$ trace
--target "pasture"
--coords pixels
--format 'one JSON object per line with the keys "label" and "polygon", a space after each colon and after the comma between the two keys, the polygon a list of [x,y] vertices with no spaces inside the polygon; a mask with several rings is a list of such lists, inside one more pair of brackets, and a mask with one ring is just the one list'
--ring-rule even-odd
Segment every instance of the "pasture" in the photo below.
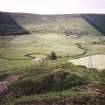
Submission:
{"label": "pasture", "polygon": [[[104,36],[100,36],[92,35],[93,36],[85,35],[81,35],[80,37],[76,37],[66,36],[65,34],[61,33],[32,33],[31,35],[9,36],[0,36],[0,70],[11,69],[19,67],[29,66],[29,65],[33,64],[32,56],[41,58],[40,57],[44,56],[44,57],[48,55],[53,51],[58,55],[56,56],[60,56],[61,59],[65,60],[75,58],[77,58],[90,55],[97,54],[104,54],[105,52],[105,45],[103,44],[99,44],[95,43],[94,45],[94,42],[100,42],[105,41],[105,37]],[[29,57],[26,55],[31,55],[31,57]]]}

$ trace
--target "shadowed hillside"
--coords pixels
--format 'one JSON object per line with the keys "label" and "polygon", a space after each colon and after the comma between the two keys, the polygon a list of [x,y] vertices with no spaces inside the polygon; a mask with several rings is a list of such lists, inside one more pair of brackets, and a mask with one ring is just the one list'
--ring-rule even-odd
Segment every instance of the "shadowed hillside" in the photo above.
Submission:
{"label": "shadowed hillside", "polygon": [[99,14],[101,15],[97,14],[91,14],[89,15],[83,15],[83,18],[95,27],[97,28],[95,29],[97,29],[104,34],[105,34],[105,14]]}
{"label": "shadowed hillside", "polygon": [[6,13],[2,13],[1,11],[0,16],[0,35],[15,35],[13,34],[17,35],[18,33],[18,35],[23,34],[28,34],[29,32],[17,23],[13,17]]}

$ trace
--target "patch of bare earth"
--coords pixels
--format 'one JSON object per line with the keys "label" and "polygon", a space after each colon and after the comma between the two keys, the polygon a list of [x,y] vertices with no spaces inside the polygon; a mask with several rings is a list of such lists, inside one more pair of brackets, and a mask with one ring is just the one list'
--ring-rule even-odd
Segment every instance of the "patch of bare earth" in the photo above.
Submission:
{"label": "patch of bare earth", "polygon": [[11,76],[5,80],[4,81],[0,81],[0,96],[4,95],[8,90],[8,86],[15,82],[17,79],[18,81],[19,75],[15,75],[14,77],[13,75]]}

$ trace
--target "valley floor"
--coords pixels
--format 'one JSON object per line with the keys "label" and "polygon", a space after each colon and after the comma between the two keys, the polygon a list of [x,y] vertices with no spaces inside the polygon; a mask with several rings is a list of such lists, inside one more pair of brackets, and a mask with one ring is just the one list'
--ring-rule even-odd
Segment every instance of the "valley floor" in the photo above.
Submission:
{"label": "valley floor", "polygon": [[53,50],[60,58],[65,59],[70,59],[77,58],[90,55],[101,54],[105,54],[105,37],[103,36],[94,36],[96,35],[90,36],[83,35],[80,37],[75,37],[67,36],[64,34],[50,33],[46,33],[40,34],[42,33],[38,33],[34,34],[28,35],[11,36],[0,36],[0,69],[11,69],[16,67],[29,65],[33,64],[35,60],[32,59],[42,58],[40,59],[44,58],[45,59]]}

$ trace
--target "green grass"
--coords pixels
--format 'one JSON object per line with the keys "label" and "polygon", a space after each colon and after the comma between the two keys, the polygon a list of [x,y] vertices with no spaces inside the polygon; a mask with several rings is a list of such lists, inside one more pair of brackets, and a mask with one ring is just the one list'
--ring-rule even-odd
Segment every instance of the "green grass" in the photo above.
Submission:
{"label": "green grass", "polygon": [[[35,33],[37,34],[28,35],[24,36],[25,35],[19,36],[15,36],[17,37],[11,36],[4,36],[6,37],[1,36],[0,38],[1,42],[0,47],[0,66],[1,70],[4,69],[11,69],[13,63],[13,68],[15,67],[24,66],[28,64],[32,64],[33,63],[31,59],[24,55],[31,54],[35,57],[45,57],[53,51],[59,56],[64,57],[62,58],[72,59],[74,56],[75,58],[79,57],[96,54],[104,54],[105,50],[105,45],[98,45],[100,46],[93,45],[93,41],[94,42],[100,41],[105,39],[105,37],[103,36],[85,36],[85,35],[78,38],[68,37],[70,36],[65,36],[64,34],[50,33],[43,34],[39,33]],[[83,49],[79,48],[77,45],[78,42],[84,49]],[[85,48],[87,51],[87,52],[84,56],[84,50]],[[69,55],[71,57],[65,57]],[[5,65],[6,63],[6,67]]]}
{"label": "green grass", "polygon": [[67,32],[66,31],[71,33],[82,34],[82,35],[85,34],[89,33],[94,34],[99,34],[101,33],[85,20],[84,19],[80,17],[79,19],[79,17],[75,18],[70,17],[69,19],[67,18],[68,19],[63,18],[55,19],[55,21],[53,20],[49,20],[51,22],[47,22],[48,21],[48,18],[45,19],[47,20],[45,23],[43,22],[40,24],[34,25],[30,24],[32,25],[26,25],[25,27],[30,30],[36,32],[49,32],[47,33],[52,32],[56,32],[54,33],[58,32],[56,33],[61,32],[59,33],[63,32]]}
{"label": "green grass", "polygon": [[[45,94],[40,94],[36,96],[35,95],[29,96],[24,96],[20,98],[16,99],[15,97],[14,99],[15,101],[14,102],[10,102],[10,105],[12,105],[13,103],[13,105],[17,103],[32,103],[32,102],[36,103],[40,102],[38,103],[43,102],[48,102],[52,100],[53,103],[55,101],[56,104],[56,101],[63,100],[64,100],[64,98],[68,97],[69,100],[71,100],[76,97],[78,96],[81,97],[87,97],[94,98],[94,94],[90,93],[82,92],[84,93],[79,92],[75,92],[70,90],[65,90],[67,91],[59,92],[52,92]],[[13,101],[11,99],[8,101],[6,102]],[[7,103],[6,105],[8,105]]]}
{"label": "green grass", "polygon": [[[16,103],[20,103],[25,102],[23,103],[34,102],[38,102],[51,100],[55,100],[55,102],[58,100],[69,99],[72,103],[72,99],[75,99],[76,97],[80,97],[83,99],[87,97],[87,98],[91,98],[95,101],[92,102],[95,102],[96,95],[94,92],[90,91],[91,92],[85,91],[81,91],[73,89],[73,88],[77,88],[78,90],[78,86],[80,87],[84,85],[87,85],[91,83],[95,83],[97,80],[98,84],[99,84],[104,86],[105,80],[105,75],[104,71],[102,72],[98,72],[97,70],[93,69],[88,69],[83,67],[77,66],[74,65],[68,62],[63,61],[59,60],[61,61],[52,61],[44,62],[40,64],[34,64],[30,66],[22,68],[18,68],[13,70],[1,72],[1,73],[0,77],[5,79],[6,78],[10,75],[14,75],[19,74],[21,75],[21,78],[17,81],[14,84],[10,85],[8,94],[3,98],[1,103],[5,102],[5,105],[9,105],[7,104],[13,105],[11,104],[15,105]],[[60,80],[55,78],[55,77],[60,78]],[[6,101],[2,101],[5,100],[6,98]],[[84,102],[88,103],[87,101]],[[88,105],[87,103],[86,105]],[[10,94],[11,93],[13,94]]]}

